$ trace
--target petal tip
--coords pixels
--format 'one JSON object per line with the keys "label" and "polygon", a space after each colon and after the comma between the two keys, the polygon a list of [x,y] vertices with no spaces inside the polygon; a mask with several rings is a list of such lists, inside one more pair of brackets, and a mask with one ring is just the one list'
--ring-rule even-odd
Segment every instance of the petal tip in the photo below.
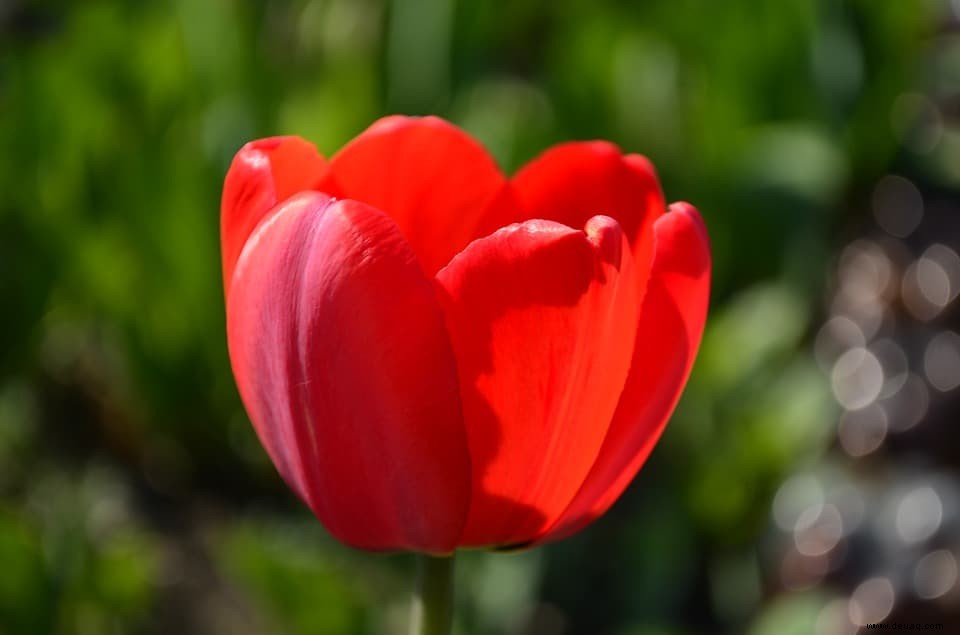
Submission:
{"label": "petal tip", "polygon": [[[688,257],[695,258],[694,265],[699,269],[708,269],[710,262],[710,243],[706,223],[696,207],[689,203],[681,201],[672,203],[667,214],[658,219],[657,226],[661,222],[670,227],[664,231],[677,235],[677,247],[682,246],[682,251],[687,253]],[[685,233],[689,238],[681,238]],[[658,226],[657,233],[661,231]]]}
{"label": "petal tip", "polygon": [[597,251],[602,261],[612,265],[618,270],[623,256],[624,242],[623,232],[618,222],[609,216],[597,215],[588,220],[584,228],[587,238]]}

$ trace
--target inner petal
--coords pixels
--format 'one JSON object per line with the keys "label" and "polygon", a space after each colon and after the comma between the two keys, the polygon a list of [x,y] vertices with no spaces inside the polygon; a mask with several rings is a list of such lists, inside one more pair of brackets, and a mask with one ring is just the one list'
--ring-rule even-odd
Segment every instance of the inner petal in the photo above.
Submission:
{"label": "inner petal", "polygon": [[615,220],[600,216],[589,220],[584,232],[550,221],[531,221],[507,227],[472,243],[437,275],[438,291],[457,361],[473,474],[472,502],[461,546],[505,545],[529,540],[557,518],[576,492],[597,456],[629,369],[640,300],[629,245]]}
{"label": "inner petal", "polygon": [[439,118],[392,116],[378,121],[333,156],[319,188],[334,197],[358,200],[378,208],[392,217],[415,252],[425,273],[431,277],[472,240],[478,237],[480,224],[484,218],[509,216],[516,207],[510,186],[492,158],[480,144],[459,128]]}

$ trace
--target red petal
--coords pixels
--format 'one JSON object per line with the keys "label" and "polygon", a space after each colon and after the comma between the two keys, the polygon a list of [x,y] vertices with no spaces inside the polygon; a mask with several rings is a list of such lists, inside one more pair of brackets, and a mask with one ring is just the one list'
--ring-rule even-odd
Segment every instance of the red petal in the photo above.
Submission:
{"label": "red petal", "polygon": [[380,211],[353,201],[333,201],[321,193],[306,192],[289,199],[252,234],[238,262],[228,302],[228,337],[232,364],[243,401],[261,439],[284,478],[334,535],[350,545],[370,549],[412,549],[439,553],[452,550],[463,528],[470,490],[469,458],[463,426],[455,361],[431,281],[425,278],[395,224]]}
{"label": "red petal", "polygon": [[486,150],[466,133],[444,120],[434,117],[415,118],[400,116],[392,116],[379,120],[337,153],[332,159],[321,189],[333,196],[358,200],[382,210],[394,219],[417,255],[425,272],[431,276],[477,236],[480,220],[490,215],[500,218],[515,207],[508,183]]}
{"label": "red petal", "polygon": [[604,513],[620,495],[633,478],[655,445],[676,405],[691,370],[705,323],[710,287],[710,253],[706,229],[696,209],[685,203],[671,205],[671,210],[655,223],[656,252],[652,274],[642,308],[632,367],[614,418],[597,460],[582,487],[560,520],[538,542],[566,537],[578,531]]}
{"label": "red petal", "polygon": [[467,525],[460,544],[472,546],[510,544],[528,540],[550,525],[566,507],[593,464],[614,411],[629,368],[639,303],[630,250],[616,220],[597,216],[588,222],[584,233],[551,221],[530,221],[504,228],[471,244],[437,275],[438,290],[457,360],[473,473],[473,494]]}
{"label": "red petal", "polygon": [[664,213],[664,200],[657,176],[650,162],[641,155],[622,155],[618,147],[607,141],[565,143],[552,147],[522,168],[511,181],[524,218],[543,218],[563,223],[570,227],[579,228],[592,216],[602,214],[615,218],[622,228],[633,250],[634,260],[641,275],[640,284],[643,289],[653,254],[653,222]]}
{"label": "red petal", "polygon": [[276,205],[298,192],[316,185],[325,162],[313,145],[296,136],[263,138],[249,143],[237,153],[225,178],[221,207],[221,229],[222,253],[225,289],[229,290],[233,269],[247,239],[261,219]]}

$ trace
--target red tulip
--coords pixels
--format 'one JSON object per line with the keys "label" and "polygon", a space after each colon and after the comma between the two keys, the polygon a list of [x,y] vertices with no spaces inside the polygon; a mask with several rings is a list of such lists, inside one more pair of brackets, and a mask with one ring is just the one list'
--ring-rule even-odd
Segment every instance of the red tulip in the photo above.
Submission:
{"label": "red tulip", "polygon": [[575,142],[553,147],[507,180],[477,141],[442,119],[393,117],[380,120],[327,161],[299,137],[279,137],[250,142],[239,151],[225,179],[221,224],[230,357],[241,396],[261,441],[283,478],[335,536],[355,547],[447,553],[459,546],[531,545],[568,536],[603,514],[625,489],[657,441],[687,379],[705,324],[711,257],[705,227],[695,208],[682,202],[666,208],[654,169],[644,157],[624,154],[607,142]]}

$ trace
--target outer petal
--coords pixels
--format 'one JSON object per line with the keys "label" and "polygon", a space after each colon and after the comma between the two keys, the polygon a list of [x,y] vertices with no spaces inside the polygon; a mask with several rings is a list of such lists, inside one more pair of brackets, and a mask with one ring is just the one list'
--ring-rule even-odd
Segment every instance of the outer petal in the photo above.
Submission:
{"label": "outer petal", "polygon": [[557,221],[575,228],[581,227],[592,215],[603,214],[615,218],[620,224],[631,246],[640,277],[638,281],[643,289],[653,255],[653,222],[664,213],[664,200],[657,176],[650,162],[641,155],[622,155],[618,147],[607,141],[562,143],[549,149],[521,169],[512,181],[524,218],[541,218]]}
{"label": "outer petal", "polygon": [[222,254],[225,288],[228,292],[233,269],[247,239],[261,219],[278,203],[301,191],[316,185],[325,162],[313,145],[296,136],[266,138],[248,143],[236,154],[225,179],[221,208],[221,230]]}
{"label": "outer petal", "polygon": [[573,534],[604,513],[620,495],[633,478],[655,445],[676,405],[691,370],[705,323],[710,287],[710,256],[708,239],[703,221],[694,207],[679,202],[655,223],[656,252],[652,275],[643,304],[631,370],[615,415],[596,462],[573,501],[556,524],[536,541],[555,540]]}
{"label": "outer petal", "polygon": [[639,306],[631,256],[625,237],[614,219],[602,216],[591,219],[583,232],[551,221],[530,221],[504,228],[473,243],[437,274],[438,290],[456,355],[473,471],[472,503],[461,546],[506,545],[528,540],[551,525],[573,497],[596,458],[628,372]]}
{"label": "outer petal", "polygon": [[334,196],[358,200],[381,209],[394,219],[417,255],[425,272],[431,276],[478,235],[480,221],[490,215],[500,218],[516,208],[509,184],[485,149],[466,133],[444,120],[434,117],[419,118],[392,116],[378,121],[342,149],[332,159],[320,189]]}
{"label": "outer petal", "polygon": [[425,278],[395,224],[384,213],[354,201],[333,202],[323,194],[307,191],[290,199],[253,232],[238,262],[228,300],[228,336],[231,359],[243,401],[261,439],[283,477],[334,535],[352,546],[371,549],[407,549],[446,553],[454,547],[464,523],[469,494],[469,459],[463,426],[455,362],[431,281]]}

